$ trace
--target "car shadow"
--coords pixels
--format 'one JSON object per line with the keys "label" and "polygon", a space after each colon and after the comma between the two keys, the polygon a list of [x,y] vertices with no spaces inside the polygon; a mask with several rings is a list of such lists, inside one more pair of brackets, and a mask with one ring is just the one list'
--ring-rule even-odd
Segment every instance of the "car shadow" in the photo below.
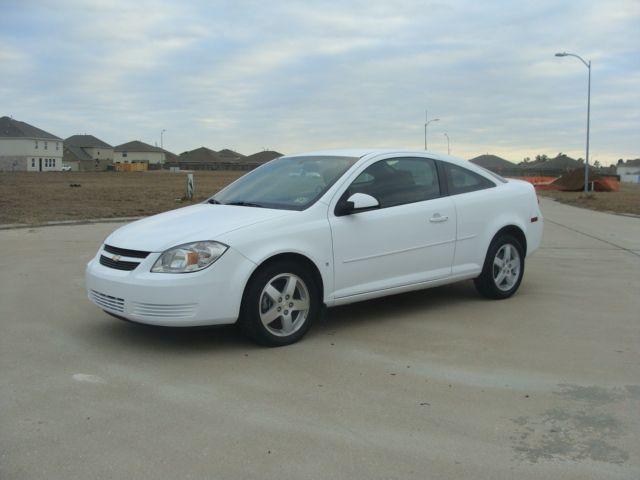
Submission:
{"label": "car shadow", "polygon": [[475,291],[472,281],[468,281],[427,289],[414,291],[331,308],[326,311],[323,321],[319,322],[313,329],[319,333],[327,333],[327,330],[336,331],[345,327],[351,328],[358,325],[391,321],[396,322],[403,317],[418,313],[426,315],[452,302],[477,301],[481,298]]}
{"label": "car shadow", "polygon": [[[149,350],[161,350],[166,353],[191,354],[203,351],[252,350],[265,348],[255,344],[244,336],[235,325],[204,327],[163,327],[146,325],[109,317],[103,313],[104,317],[82,325],[82,334],[86,340],[94,344],[116,344],[124,348],[143,348]],[[308,337],[312,338],[318,335],[334,334],[344,328],[367,328],[389,322],[395,322],[404,317],[420,312],[426,316],[445,305],[454,302],[480,300],[471,282],[462,282],[440,287],[395,295],[327,309],[325,315],[309,332]]]}

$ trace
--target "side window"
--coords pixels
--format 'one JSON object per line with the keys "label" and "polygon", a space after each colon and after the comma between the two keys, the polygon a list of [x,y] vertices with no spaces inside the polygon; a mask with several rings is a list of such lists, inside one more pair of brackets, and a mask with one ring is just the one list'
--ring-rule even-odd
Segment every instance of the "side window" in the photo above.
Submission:
{"label": "side window", "polygon": [[460,194],[495,187],[494,183],[482,176],[465,168],[445,162],[443,163],[446,173],[448,190],[450,195]]}
{"label": "side window", "polygon": [[372,196],[378,200],[381,208],[390,207],[432,199],[440,196],[440,190],[436,166],[434,160],[423,158],[393,158],[376,162],[365,169],[352,183],[346,193],[347,197],[355,193],[365,193]]}

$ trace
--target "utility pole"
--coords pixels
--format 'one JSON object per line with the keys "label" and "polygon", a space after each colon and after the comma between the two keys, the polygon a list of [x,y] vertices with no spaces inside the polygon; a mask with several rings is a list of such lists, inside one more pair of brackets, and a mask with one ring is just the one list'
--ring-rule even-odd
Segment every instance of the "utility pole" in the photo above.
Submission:
{"label": "utility pole", "polygon": [[424,138],[425,152],[428,148],[428,125],[433,122],[439,121],[441,119],[437,118],[430,120],[428,118],[428,110],[425,110],[425,115],[424,134]]}
{"label": "utility pole", "polygon": [[162,129],[161,132],[161,149],[165,149],[163,147],[163,135],[165,131],[166,133],[166,129]]}
{"label": "utility pole", "polygon": [[588,71],[588,87],[587,110],[586,144],[586,157],[585,161],[584,184],[584,192],[587,193],[588,191],[589,163],[589,155],[590,133],[590,95],[591,73],[591,60],[586,61],[581,57],[579,55],[565,52],[560,53],[556,53],[555,56],[560,57],[572,56],[578,59],[587,67]]}
{"label": "utility pole", "polygon": [[450,140],[449,136],[445,131],[444,136],[446,137],[447,141],[447,150],[449,156],[450,154]]}

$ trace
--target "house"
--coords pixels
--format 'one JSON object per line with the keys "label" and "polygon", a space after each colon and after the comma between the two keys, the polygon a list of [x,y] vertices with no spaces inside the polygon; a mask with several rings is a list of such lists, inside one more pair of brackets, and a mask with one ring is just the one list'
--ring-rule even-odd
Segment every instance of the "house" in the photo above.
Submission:
{"label": "house", "polygon": [[616,165],[616,174],[619,175],[621,182],[630,183],[640,183],[640,159],[631,160],[623,161],[621,158]]}
{"label": "house", "polygon": [[62,167],[63,147],[63,139],[27,123],[5,116],[0,118],[0,171],[60,171]]}
{"label": "house", "polygon": [[69,165],[73,171],[102,171],[106,170],[113,164],[114,152],[114,148],[110,145],[92,135],[85,135],[74,135],[64,140],[63,161],[65,165]]}
{"label": "house", "polygon": [[539,175],[540,176],[560,176],[566,173],[574,170],[579,167],[584,167],[584,161],[581,159],[577,160],[570,157],[560,152],[555,158],[548,158],[545,156],[541,156],[540,158],[526,164],[520,164],[524,175],[531,176]]}
{"label": "house", "polygon": [[162,167],[166,160],[165,150],[158,147],[147,144],[138,140],[134,140],[114,147],[114,163],[146,163],[150,169],[157,169]]}
{"label": "house", "polygon": [[495,155],[489,154],[484,154],[470,159],[469,162],[499,174],[512,175],[519,169],[517,165],[505,159]]}
{"label": "house", "polygon": [[271,151],[265,151],[246,156],[232,150],[226,149],[218,151],[213,150],[206,147],[200,147],[193,150],[181,153],[177,158],[167,159],[167,166],[172,167],[178,167],[183,170],[251,170],[275,158],[282,156],[279,152]]}

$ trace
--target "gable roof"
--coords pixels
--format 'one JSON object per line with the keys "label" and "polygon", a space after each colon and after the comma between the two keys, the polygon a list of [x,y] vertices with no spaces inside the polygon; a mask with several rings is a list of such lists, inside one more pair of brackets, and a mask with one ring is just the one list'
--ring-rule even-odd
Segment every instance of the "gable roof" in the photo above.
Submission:
{"label": "gable roof", "polygon": [[63,151],[63,161],[71,161],[86,160],[90,161],[93,160],[91,156],[86,153],[83,148],[78,146],[72,145],[66,145],[65,143]]}
{"label": "gable roof", "polygon": [[276,151],[265,150],[267,151],[260,151],[245,157],[243,159],[244,162],[264,163],[280,157],[284,155]]}
{"label": "gable roof", "polygon": [[164,153],[164,150],[158,147],[153,146],[137,140],[134,140],[114,147],[114,151],[119,152],[125,151],[128,152],[147,152]]}
{"label": "gable roof", "polygon": [[490,170],[495,169],[513,168],[517,166],[513,163],[496,155],[489,154],[485,154],[473,158],[469,160],[470,162]]}
{"label": "gable roof", "polygon": [[207,162],[222,162],[229,159],[222,159],[219,157],[217,152],[206,147],[202,146],[193,150],[184,152],[179,155],[179,161],[194,162],[204,163]]}
{"label": "gable roof", "polygon": [[544,161],[540,161],[532,162],[523,167],[524,169],[541,171],[548,170],[569,170],[577,168],[582,165],[579,161],[567,156],[568,155],[560,154],[555,157]]}
{"label": "gable roof", "polygon": [[0,137],[7,138],[34,138],[41,139],[62,140],[61,138],[54,135],[29,124],[25,122],[18,121],[7,116],[0,117]]}
{"label": "gable roof", "polygon": [[112,146],[101,140],[92,135],[85,135],[74,135],[69,137],[64,140],[65,145],[70,145],[79,147],[92,148],[98,147],[101,148],[113,148]]}
{"label": "gable roof", "polygon": [[219,157],[223,159],[230,159],[235,160],[246,157],[244,155],[230,149],[223,149],[221,150],[216,152]]}

